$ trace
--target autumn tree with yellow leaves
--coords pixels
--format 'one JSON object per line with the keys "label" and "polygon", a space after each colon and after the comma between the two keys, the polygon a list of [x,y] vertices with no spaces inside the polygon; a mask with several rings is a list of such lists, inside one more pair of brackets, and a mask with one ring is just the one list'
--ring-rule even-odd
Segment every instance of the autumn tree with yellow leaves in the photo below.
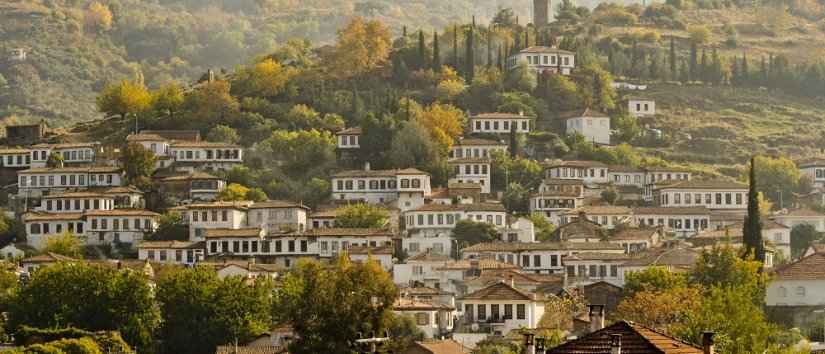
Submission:
{"label": "autumn tree with yellow leaves", "polygon": [[457,138],[463,134],[463,130],[465,119],[464,113],[460,109],[448,104],[438,104],[436,103],[423,110],[418,117],[419,121],[430,133],[434,141],[438,143],[443,153],[446,154],[452,146]]}
{"label": "autumn tree with yellow leaves", "polygon": [[356,17],[344,28],[339,30],[337,42],[331,59],[329,69],[332,74],[341,79],[348,79],[362,75],[380,67],[388,62],[391,46],[390,30],[381,22],[376,20],[367,21],[360,17]]}
{"label": "autumn tree with yellow leaves", "polygon": [[111,12],[107,6],[96,1],[91,3],[84,16],[84,24],[86,29],[95,32],[102,32],[110,30],[112,25],[112,19],[113,17]]}
{"label": "autumn tree with yellow leaves", "polygon": [[107,85],[98,96],[96,102],[99,111],[108,115],[117,115],[124,119],[130,114],[134,114],[146,111],[151,105],[152,101],[152,97],[146,87],[137,82],[132,82],[128,80],[123,80],[118,83]]}
{"label": "autumn tree with yellow leaves", "polygon": [[270,58],[267,58],[251,66],[240,69],[236,74],[236,78],[233,82],[232,92],[244,96],[253,96],[270,98],[278,95],[282,93],[290,79],[297,73],[297,69],[283,66],[278,62]]}

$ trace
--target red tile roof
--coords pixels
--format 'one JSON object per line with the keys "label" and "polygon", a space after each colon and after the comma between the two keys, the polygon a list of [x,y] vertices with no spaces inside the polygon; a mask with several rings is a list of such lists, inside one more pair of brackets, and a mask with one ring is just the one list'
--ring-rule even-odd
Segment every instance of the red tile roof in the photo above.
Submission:
{"label": "red tile roof", "polygon": [[547,354],[602,354],[611,352],[611,336],[615,334],[621,335],[621,353],[626,354],[702,354],[703,350],[698,347],[642,326],[626,321],[620,321],[598,331],[586,335],[576,340],[571,341],[546,351]]}
{"label": "red tile roof", "polygon": [[483,113],[472,116],[471,119],[530,119],[533,117],[518,114],[510,113],[494,112],[492,113]]}
{"label": "red tile roof", "polygon": [[[455,340],[447,339],[449,340],[435,340],[420,342],[415,342],[415,346],[426,351],[427,352],[433,354],[468,354],[472,351]],[[419,353],[417,350],[415,353]]]}
{"label": "red tile roof", "polygon": [[461,297],[459,300],[533,300],[537,298],[536,294],[531,293],[517,289],[502,281],[491,285]]}
{"label": "red tile roof", "polygon": [[776,279],[781,280],[825,280],[825,254],[821,253],[814,253],[797,261],[780,267],[775,270]]}

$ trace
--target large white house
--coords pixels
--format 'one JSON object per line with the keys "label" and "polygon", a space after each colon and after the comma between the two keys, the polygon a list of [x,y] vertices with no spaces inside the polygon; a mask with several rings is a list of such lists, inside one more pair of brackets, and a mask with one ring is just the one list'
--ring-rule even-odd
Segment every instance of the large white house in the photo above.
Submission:
{"label": "large white house", "polygon": [[628,100],[628,111],[631,116],[637,117],[652,116],[656,114],[656,109],[655,100],[641,97],[629,97]]}
{"label": "large white house", "polygon": [[776,269],[767,290],[766,299],[766,305],[782,307],[787,306],[815,306],[820,307],[825,306],[825,253],[814,253],[799,260]]}
{"label": "large white house", "polygon": [[193,171],[197,169],[216,170],[228,170],[243,163],[243,150],[240,146],[233,144],[210,142],[174,142],[170,143],[169,150],[170,155],[174,158],[174,164],[176,169]]}
{"label": "large white house", "polygon": [[416,209],[405,212],[404,214],[406,229],[411,233],[415,233],[430,237],[438,236],[440,234],[450,234],[455,225],[461,220],[472,220],[478,222],[484,222],[496,226],[496,228],[505,228],[507,223],[507,214],[503,205],[495,203],[476,203],[472,204],[426,204]]}
{"label": "large white house", "polygon": [[469,117],[471,133],[482,133],[509,134],[513,129],[517,133],[529,133],[531,130],[531,123],[532,117],[526,116],[522,112],[518,114],[497,112],[493,113],[482,113]]}
{"label": "large white house", "polygon": [[307,220],[307,215],[310,209],[302,204],[283,201],[273,200],[271,201],[257,202],[248,207],[248,226],[263,228],[267,234],[272,234],[299,231],[297,232],[302,232],[308,229]]}
{"label": "large white house", "polygon": [[118,244],[123,243],[135,245],[142,241],[147,236],[153,233],[157,230],[160,215],[151,211],[132,209],[118,209],[114,210],[89,210],[84,213],[87,227],[86,232],[86,243],[91,245],[106,244]]}
{"label": "large white house", "polygon": [[123,174],[122,169],[115,167],[56,167],[54,168],[31,168],[26,170],[18,171],[18,195],[30,197],[38,197],[42,195],[54,192],[61,192],[70,189],[86,189],[92,187],[106,187],[121,186],[123,182]]}
{"label": "large white house", "polygon": [[449,154],[448,159],[479,158],[487,158],[492,156],[492,152],[497,151],[505,152],[508,150],[507,145],[502,142],[493,140],[474,138],[460,138],[453,146]]}
{"label": "large white house", "polygon": [[41,144],[35,145],[30,148],[31,154],[31,167],[35,168],[46,167],[49,155],[55,153],[61,156],[65,165],[75,165],[90,164],[94,163],[97,150],[101,147],[99,142],[90,142],[88,143],[72,143],[50,144]]}
{"label": "large white house", "polygon": [[540,320],[544,313],[544,298],[538,294],[517,289],[503,281],[491,285],[457,299],[458,307],[463,310],[461,320],[462,329],[457,332],[469,331],[471,327],[477,327],[486,330],[488,334],[505,335],[512,330],[523,328],[532,329],[537,328]]}
{"label": "large white house", "polygon": [[564,75],[569,75],[575,69],[575,53],[550,47],[542,46],[533,46],[524,49],[513,55],[508,58],[508,67],[512,69],[525,62],[528,68],[539,75],[546,72],[553,73],[560,73]]}
{"label": "large white house", "polygon": [[672,207],[703,206],[711,210],[734,212],[744,212],[747,208],[747,200],[748,186],[740,183],[721,180],[684,180],[660,183],[654,190],[655,203],[662,207]]}
{"label": "large white house", "polygon": [[192,265],[203,260],[205,247],[204,242],[177,241],[143,241],[138,246],[138,258],[141,260],[147,260],[151,262]]}
{"label": "large white house", "polygon": [[238,229],[247,226],[247,211],[252,202],[213,202],[211,203],[199,203],[191,204],[181,208],[183,217],[185,221],[189,226],[189,241],[204,241],[205,230],[212,229]]}
{"label": "large white house", "polygon": [[658,226],[666,227],[670,231],[674,232],[676,236],[686,237],[694,235],[709,228],[710,224],[710,210],[703,206],[693,206],[691,207],[637,207],[633,208],[633,214],[636,224],[649,227]]}
{"label": "large white house", "polygon": [[489,194],[491,191],[491,158],[458,158],[453,159],[448,162],[454,171],[454,176],[450,178],[449,183],[472,183],[480,185],[482,194]]}
{"label": "large white house", "polygon": [[461,250],[462,258],[474,259],[492,258],[507,263],[519,266],[526,271],[538,273],[561,273],[564,269],[563,257],[579,253],[588,252],[624,254],[624,248],[619,244],[604,242],[523,242],[498,242],[496,243],[482,243],[467,247]]}
{"label": "large white house", "polygon": [[31,168],[31,161],[30,150],[22,148],[2,148],[0,151],[0,166],[8,168],[13,168],[17,169],[24,168]]}
{"label": "large white house", "polygon": [[381,204],[394,202],[401,211],[414,209],[424,204],[424,196],[431,194],[430,177],[427,173],[413,168],[393,170],[370,170],[368,163],[363,170],[352,170],[335,173],[332,177],[332,197],[337,200],[356,201],[362,201],[372,204]]}
{"label": "large white house", "polygon": [[609,115],[589,109],[567,112],[560,115],[560,118],[565,121],[566,131],[567,135],[579,134],[583,136],[586,141],[601,145],[610,145],[611,126]]}
{"label": "large white house", "polygon": [[585,184],[601,184],[609,182],[608,171],[610,170],[606,164],[596,161],[583,161],[570,160],[566,161],[561,161],[545,163],[545,174],[547,179],[581,180]]}

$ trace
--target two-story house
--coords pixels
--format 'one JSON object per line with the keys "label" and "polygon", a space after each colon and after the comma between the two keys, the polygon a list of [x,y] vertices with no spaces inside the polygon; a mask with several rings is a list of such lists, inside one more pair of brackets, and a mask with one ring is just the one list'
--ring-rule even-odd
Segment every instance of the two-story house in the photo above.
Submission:
{"label": "two-story house", "polygon": [[454,176],[449,179],[449,183],[472,183],[480,185],[482,194],[489,194],[491,191],[491,158],[456,158],[448,161],[449,165],[453,168]]}
{"label": "two-story house", "polygon": [[424,204],[424,196],[431,194],[430,177],[427,173],[413,168],[393,170],[371,170],[368,163],[363,170],[355,170],[343,171],[333,174],[331,182],[333,199],[345,201],[362,201],[372,204],[381,204],[394,202],[400,210],[404,211],[414,209]]}
{"label": "two-story house", "polygon": [[624,254],[624,248],[620,245],[607,242],[583,242],[579,243],[567,242],[501,242],[497,243],[482,243],[467,247],[461,250],[461,257],[471,259],[492,258],[507,263],[516,265],[529,272],[550,274],[561,273],[564,269],[563,257],[579,253],[590,252],[603,253]]}
{"label": "two-story house", "polygon": [[31,168],[26,170],[18,171],[18,195],[28,197],[39,197],[46,194],[65,191],[69,189],[86,189],[92,187],[106,187],[121,186],[123,182],[123,173],[122,169],[115,167],[58,167],[54,168]]}
{"label": "two-story house", "polygon": [[129,134],[126,139],[127,143],[134,143],[139,144],[154,154],[156,158],[155,169],[170,167],[173,161],[171,152],[170,151],[170,140],[160,135],[147,133],[143,132],[138,134]]}
{"label": "two-story house", "polygon": [[532,193],[530,196],[529,209],[531,213],[539,213],[545,217],[548,221],[556,225],[561,224],[561,215],[568,211],[582,207],[584,203],[584,197],[580,192],[570,191],[572,192],[558,191],[547,191],[543,192]]}
{"label": "two-story house", "polygon": [[710,210],[704,206],[691,206],[689,207],[633,207],[633,214],[636,224],[649,227],[658,226],[662,226],[679,237],[689,237],[709,228],[710,222]]}
{"label": "two-story house", "polygon": [[809,312],[814,309],[821,309],[825,302],[825,253],[814,253],[799,260],[777,268],[767,289],[766,304],[769,307],[785,308],[789,310],[793,307],[807,307]]}
{"label": "two-story house", "polygon": [[176,141],[169,144],[169,152],[174,160],[174,168],[178,170],[187,171],[193,171],[197,169],[214,170],[228,170],[243,163],[243,149],[239,145],[224,143],[210,142]]}
{"label": "two-story house", "polygon": [[173,197],[179,200],[206,201],[210,201],[215,200],[220,193],[226,186],[226,181],[222,178],[203,172],[197,171],[189,172],[178,173],[160,178],[158,182],[161,191],[164,195]]}
{"label": "two-story house", "polygon": [[50,144],[41,144],[35,145],[30,148],[31,154],[31,167],[36,168],[46,167],[49,156],[53,153],[60,155],[63,159],[63,163],[67,166],[78,165],[89,165],[94,163],[96,154],[99,149],[101,144],[98,142],[89,142],[87,143],[72,143]]}
{"label": "two-story house", "polygon": [[513,69],[522,63],[526,63],[528,69],[537,74],[542,74],[546,72],[555,74],[570,75],[575,68],[575,53],[551,47],[541,46],[533,46],[524,49],[513,55],[508,58],[508,68]]}
{"label": "two-story house", "polygon": [[744,213],[747,209],[747,200],[748,186],[742,183],[720,180],[707,180],[703,181],[693,180],[663,182],[654,191],[654,198],[657,205],[663,207],[703,206],[716,212]]}
{"label": "two-story house", "polygon": [[267,234],[273,234],[295,232],[302,232],[308,229],[308,224],[307,215],[310,209],[302,204],[284,201],[272,200],[271,201],[257,202],[249,206],[248,211],[247,226],[263,228]]}
{"label": "two-story house", "polygon": [[587,108],[583,110],[571,111],[560,114],[559,118],[565,122],[566,134],[569,135],[579,134],[583,136],[585,140],[599,145],[610,145],[611,126],[610,122],[610,118],[607,114]]}
{"label": "two-story house", "polygon": [[619,206],[586,206],[572,210],[562,213],[561,218],[562,224],[567,224],[581,217],[584,217],[600,225],[606,229],[613,229],[620,225],[633,225],[633,212],[629,207]]}
{"label": "two-story house", "polygon": [[531,122],[534,117],[526,116],[522,112],[518,114],[497,112],[492,113],[483,113],[471,116],[469,119],[469,124],[471,132],[477,134],[483,133],[504,134],[509,134],[513,129],[517,133],[529,133],[531,130]]}
{"label": "two-story house", "polygon": [[497,230],[503,231],[507,226],[507,214],[503,205],[498,203],[483,203],[463,204],[426,204],[418,208],[404,213],[405,225],[410,236],[402,240],[403,249],[409,254],[413,255],[431,248],[435,253],[452,254],[453,241],[451,234],[453,229],[460,220],[469,220],[487,223],[496,227]]}
{"label": "two-story house", "polygon": [[23,169],[31,167],[31,152],[29,149],[21,148],[13,148],[9,147],[0,149],[0,167],[16,169]]}
{"label": "two-story house", "polygon": [[116,245],[121,243],[135,246],[142,241],[147,236],[157,231],[160,214],[145,210],[133,209],[116,209],[114,210],[89,210],[84,212],[85,219],[87,228],[85,232],[86,236],[86,243],[91,245],[110,244]]}
{"label": "two-story house", "polygon": [[571,160],[567,161],[560,161],[545,163],[544,166],[546,179],[580,180],[585,184],[605,184],[609,182],[609,178],[608,173],[609,169],[606,164],[596,161],[580,161]]}
{"label": "two-story house", "polygon": [[461,297],[457,299],[458,307],[462,309],[461,328],[456,332],[469,331],[472,326],[492,335],[505,335],[514,330],[523,328],[532,329],[537,328],[540,320],[544,313],[544,298],[539,294],[517,289],[506,282],[502,281]]}
{"label": "two-story house", "polygon": [[210,203],[194,203],[181,208],[184,219],[189,226],[189,241],[204,241],[204,230],[213,229],[238,229],[247,226],[247,211],[252,202],[214,202]]}
{"label": "two-story house", "polygon": [[494,140],[475,138],[461,138],[455,142],[449,153],[448,159],[479,158],[487,158],[492,157],[492,153],[496,151],[505,152],[508,150],[506,143]]}
{"label": "two-story house", "polygon": [[28,245],[36,249],[43,249],[51,236],[58,235],[68,231],[78,235],[85,233],[85,222],[83,213],[79,212],[67,213],[45,213],[29,212],[22,215],[22,221],[25,226],[26,232],[26,241]]}
{"label": "two-story house", "polygon": [[426,339],[438,338],[451,332],[453,328],[453,318],[455,314],[455,309],[453,306],[421,300],[398,298],[393,305],[392,311],[397,315],[404,316],[408,316],[414,319],[416,325]]}
{"label": "two-story house", "polygon": [[42,197],[40,206],[33,208],[35,212],[50,213],[74,213],[83,212],[89,210],[112,210],[116,208],[116,196],[102,192],[83,190],[85,191],[75,191],[55,193],[48,195]]}
{"label": "two-story house", "polygon": [[373,248],[385,246],[392,246],[394,243],[395,233],[387,229],[361,228],[341,228],[334,227],[330,228],[317,228],[311,229],[302,233],[315,243],[317,243],[317,253],[321,258],[334,257],[339,253],[348,251],[352,247],[369,247]]}
{"label": "two-story house", "polygon": [[362,134],[362,131],[360,127],[352,127],[336,132],[337,149],[354,150],[360,149],[360,138]]}
{"label": "two-story house", "polygon": [[204,259],[205,242],[177,241],[143,241],[138,246],[138,259],[152,262],[187,265],[191,266]]}

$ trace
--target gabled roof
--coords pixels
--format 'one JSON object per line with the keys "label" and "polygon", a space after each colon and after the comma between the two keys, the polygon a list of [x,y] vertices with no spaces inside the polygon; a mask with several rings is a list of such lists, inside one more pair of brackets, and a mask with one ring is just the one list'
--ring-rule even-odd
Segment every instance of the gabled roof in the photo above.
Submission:
{"label": "gabled roof", "polygon": [[602,168],[608,168],[608,165],[598,161],[574,160],[566,160],[564,161],[559,161],[547,163],[545,165],[546,168],[568,167],[587,168],[593,167]]}
{"label": "gabled roof", "polygon": [[611,347],[611,335],[617,334],[621,336],[621,353],[626,354],[702,354],[703,350],[698,347],[642,326],[626,321],[620,321],[602,329],[589,334],[546,351],[547,354],[601,354],[610,353]]}
{"label": "gabled roof", "polygon": [[287,201],[277,200],[267,200],[269,201],[256,202],[249,207],[249,209],[266,209],[289,208],[300,208],[306,210],[310,210],[309,207],[302,204]]}
{"label": "gabled roof", "polygon": [[519,114],[512,113],[496,112],[492,112],[490,113],[482,113],[471,116],[470,119],[531,119],[532,117]]}
{"label": "gabled roof", "polygon": [[393,311],[427,311],[450,310],[454,310],[455,308],[451,306],[439,304],[421,300],[402,298],[398,298],[393,305]]}
{"label": "gabled roof", "polygon": [[241,228],[237,229],[221,228],[215,228],[213,229],[204,229],[204,237],[208,239],[209,238],[221,238],[225,237],[234,238],[260,238],[263,233],[262,229],[258,228]]}
{"label": "gabled roof", "polygon": [[564,120],[568,119],[579,118],[609,118],[608,115],[599,111],[589,109],[590,108],[580,109],[581,110],[569,111],[560,113],[559,118]]}
{"label": "gabled roof", "polygon": [[338,172],[332,175],[333,178],[346,178],[369,177],[394,177],[400,175],[428,175],[430,174],[414,168],[408,168],[406,169],[376,170],[347,170]]}
{"label": "gabled roof", "polygon": [[503,281],[491,285],[464,296],[459,299],[460,300],[528,300],[532,301],[537,299],[536,294],[531,293],[517,289]]}
{"label": "gabled roof", "polygon": [[797,209],[791,209],[778,214],[774,215],[775,218],[790,217],[825,217],[825,214],[810,209],[804,208]]}
{"label": "gabled roof", "polygon": [[474,138],[462,138],[455,142],[453,146],[507,146],[503,143],[495,140],[488,139]]}
{"label": "gabled roof", "polygon": [[575,55],[575,53],[570,51],[563,50],[556,48],[545,46],[532,46],[521,50],[519,53],[540,54],[562,54]]}
{"label": "gabled roof", "polygon": [[631,259],[624,263],[624,266],[634,266],[638,267],[657,266],[666,266],[684,269],[690,268],[694,266],[699,256],[699,252],[685,247],[675,247],[673,248],[667,248],[649,249],[635,255]]}
{"label": "gabled roof", "polygon": [[710,210],[704,206],[695,206],[693,207],[636,207],[632,208],[634,215],[703,215],[710,215]]}
{"label": "gabled roof", "polygon": [[618,230],[617,230],[608,238],[610,241],[629,240],[646,240],[650,239],[659,232],[659,228],[623,228]]}
{"label": "gabled roof", "polygon": [[816,280],[825,281],[825,254],[821,253],[815,253],[789,264],[780,267],[775,270],[775,279],[782,280]]}
{"label": "gabled roof", "polygon": [[725,190],[736,189],[745,190],[749,187],[742,183],[724,180],[682,180],[674,183],[670,183],[663,186],[658,186],[655,188],[659,190],[664,189],[692,189],[721,190]]}
{"label": "gabled roof", "polygon": [[498,203],[481,203],[465,204],[461,203],[457,204],[443,204],[434,203],[430,204],[425,204],[411,211],[418,212],[441,211],[455,211],[474,212],[478,211],[501,212],[506,212],[506,210],[502,204]]}
{"label": "gabled roof", "polygon": [[437,270],[467,270],[475,268],[482,270],[497,269],[519,269],[519,266],[486,258],[484,259],[472,259],[474,260],[466,259],[460,260],[448,263],[440,267],[434,268]]}
{"label": "gabled roof", "polygon": [[405,262],[448,262],[452,261],[452,258],[446,255],[442,254],[434,253],[430,250],[419,253],[413,256],[408,257]]}
{"label": "gabled roof", "polygon": [[139,134],[129,134],[126,138],[127,142],[141,142],[145,141],[150,142],[162,142],[168,140],[156,134],[149,134],[141,133]]}
{"label": "gabled roof", "polygon": [[622,206],[613,206],[607,205],[605,206],[586,206],[571,210],[564,213],[564,215],[578,215],[583,212],[586,215],[628,215],[632,214],[632,210],[628,207]]}
{"label": "gabled roof", "polygon": [[595,251],[609,251],[624,250],[621,246],[613,243],[603,242],[537,242],[533,243],[521,242],[495,242],[493,243],[481,243],[462,249],[461,252],[512,252],[535,251],[574,251],[578,252]]}
{"label": "gabled roof", "polygon": [[21,260],[21,263],[43,263],[66,262],[77,262],[76,259],[51,252],[47,252],[47,253],[31,257],[26,258]]}
{"label": "gabled roof", "polygon": [[174,241],[145,241],[141,242],[138,246],[139,249],[201,249],[205,248],[205,242],[181,241]]}
{"label": "gabled roof", "polygon": [[[445,340],[430,340],[421,342],[417,341],[413,345],[426,353],[433,354],[467,354],[471,353],[471,350],[455,340],[449,339]],[[405,351],[401,353],[407,353]]]}
{"label": "gabled roof", "polygon": [[361,135],[363,130],[359,127],[351,127],[342,130],[335,133],[337,135]]}
{"label": "gabled roof", "polygon": [[464,285],[473,285],[488,286],[502,281],[509,282],[513,282],[518,287],[522,286],[545,287],[554,284],[564,284],[564,279],[562,275],[524,273],[514,269],[493,269],[483,271],[480,275],[464,278]]}
{"label": "gabled roof", "polygon": [[333,227],[331,228],[317,228],[306,231],[303,235],[321,237],[392,237],[396,235],[392,231],[387,229],[365,228],[339,228]]}

